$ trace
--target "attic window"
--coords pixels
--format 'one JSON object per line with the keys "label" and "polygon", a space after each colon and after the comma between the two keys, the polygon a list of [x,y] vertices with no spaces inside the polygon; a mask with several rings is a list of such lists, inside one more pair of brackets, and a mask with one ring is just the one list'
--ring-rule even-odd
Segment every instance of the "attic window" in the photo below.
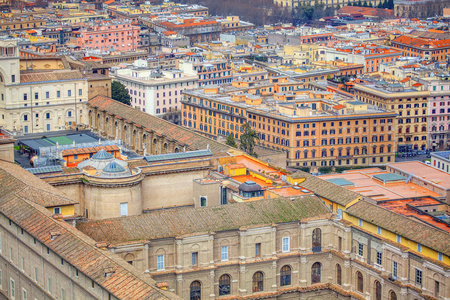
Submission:
{"label": "attic window", "polygon": [[115,272],[114,268],[110,267],[106,268],[104,270],[104,277],[106,278],[114,274]]}
{"label": "attic window", "polygon": [[52,240],[53,240],[61,234],[60,231],[52,231],[51,233],[50,231],[51,239]]}

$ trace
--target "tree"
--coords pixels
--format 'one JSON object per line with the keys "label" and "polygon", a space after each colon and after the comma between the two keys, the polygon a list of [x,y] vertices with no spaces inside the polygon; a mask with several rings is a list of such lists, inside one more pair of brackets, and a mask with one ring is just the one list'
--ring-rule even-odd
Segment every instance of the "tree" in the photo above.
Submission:
{"label": "tree", "polygon": [[130,96],[127,90],[123,84],[118,81],[113,81],[111,85],[111,91],[112,99],[116,100],[127,105],[129,105],[131,104],[130,100]]}
{"label": "tree", "polygon": [[243,134],[241,135],[240,142],[240,149],[252,156],[257,157],[257,155],[254,151],[255,143],[256,145],[256,140],[259,140],[259,136],[257,135],[256,131],[252,129],[249,123],[245,123],[243,126]]}
{"label": "tree", "polygon": [[228,145],[232,147],[237,148],[237,145],[234,137],[233,134],[232,135],[231,133],[227,136],[226,145]]}

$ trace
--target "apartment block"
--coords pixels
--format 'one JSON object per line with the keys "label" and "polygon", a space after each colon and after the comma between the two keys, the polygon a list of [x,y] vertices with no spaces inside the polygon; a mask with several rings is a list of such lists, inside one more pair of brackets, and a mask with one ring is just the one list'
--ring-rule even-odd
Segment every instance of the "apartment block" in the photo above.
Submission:
{"label": "apartment block", "polygon": [[140,27],[131,24],[131,22],[101,22],[91,26],[82,28],[78,31],[73,32],[74,36],[71,40],[70,43],[74,44],[79,47],[85,49],[96,49],[104,52],[109,51],[113,52],[118,51],[123,51],[123,52],[136,50],[140,44]]}
{"label": "apartment block", "polygon": [[200,86],[221,84],[230,83],[233,77],[233,71],[227,60],[223,59],[213,60],[206,60],[200,55],[194,54],[190,54],[185,60],[179,61],[179,68],[187,74],[192,74],[198,76],[198,85]]}
{"label": "apartment block", "polygon": [[378,106],[379,108],[395,112],[397,117],[394,124],[397,131],[396,137],[397,139],[397,147],[394,151],[404,152],[414,150],[427,149],[428,145],[429,111],[428,102],[430,92],[419,87],[405,88],[401,83],[389,83],[385,81],[380,81],[375,84],[354,84],[355,95],[358,100],[373,105]]}
{"label": "apartment block", "polygon": [[161,115],[170,112],[181,111],[181,106],[182,92],[186,90],[198,88],[198,76],[187,74],[179,70],[154,70],[142,66],[146,65],[146,61],[141,60],[134,62],[142,67],[137,67],[121,69],[117,69],[114,75],[115,79],[124,84],[128,91],[131,97],[131,106],[153,115]]}

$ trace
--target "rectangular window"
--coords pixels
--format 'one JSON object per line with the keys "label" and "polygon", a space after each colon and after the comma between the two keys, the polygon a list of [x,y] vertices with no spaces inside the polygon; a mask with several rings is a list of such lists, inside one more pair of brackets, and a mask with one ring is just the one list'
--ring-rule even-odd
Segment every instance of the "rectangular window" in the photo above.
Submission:
{"label": "rectangular window", "polygon": [[255,256],[257,257],[261,257],[261,243],[256,243],[255,246]]}
{"label": "rectangular window", "polygon": [[62,300],[65,300],[65,290],[63,289],[61,289],[61,296]]}
{"label": "rectangular window", "polygon": [[359,218],[358,224],[361,228],[363,225],[363,221],[360,219]]}
{"label": "rectangular window", "polygon": [[82,89],[79,89],[79,96],[82,96]]}
{"label": "rectangular window", "polygon": [[34,281],[37,282],[38,276],[38,270],[35,266],[34,271]]}
{"label": "rectangular window", "polygon": [[57,91],[57,98],[60,98],[61,94],[60,91]]}
{"label": "rectangular window", "polygon": [[23,95],[23,100],[27,100],[27,95],[25,92]]}
{"label": "rectangular window", "polygon": [[200,206],[202,207],[206,207],[207,205],[207,197],[205,196],[201,196],[200,199]]}
{"label": "rectangular window", "polygon": [[377,251],[377,264],[380,265],[382,264],[382,252]]}
{"label": "rectangular window", "polygon": [[15,80],[15,75],[12,75],[11,78],[11,80],[14,84]]}
{"label": "rectangular window", "polygon": [[120,216],[127,216],[128,214],[128,203],[120,203]]}
{"label": "rectangular window", "polygon": [[228,259],[228,246],[222,246],[221,249],[221,260],[223,261],[227,261]]}
{"label": "rectangular window", "polygon": [[11,295],[11,299],[15,299],[15,281],[12,279],[10,279],[10,285]]}
{"label": "rectangular window", "polygon": [[192,264],[193,266],[197,266],[198,264],[198,252],[193,252],[192,255]]}
{"label": "rectangular window", "polygon": [[37,91],[35,94],[35,100],[38,100],[39,98]]}
{"label": "rectangular window", "polygon": [[377,234],[381,235],[381,228],[377,226]]}
{"label": "rectangular window", "polygon": [[71,97],[71,90],[68,90],[68,97]]}
{"label": "rectangular window", "polygon": [[399,235],[397,235],[397,243],[401,243],[401,236]]}
{"label": "rectangular window", "polygon": [[443,254],[442,253],[438,253],[438,260],[442,262],[443,260]]}
{"label": "rectangular window", "polygon": [[392,277],[395,279],[397,279],[397,269],[398,271],[397,266],[397,262],[394,261],[393,263],[392,272]]}
{"label": "rectangular window", "polygon": [[49,97],[49,92],[47,90],[46,95],[47,100]]}
{"label": "rectangular window", "polygon": [[282,252],[289,252],[290,250],[290,237],[283,237],[282,240]]}
{"label": "rectangular window", "polygon": [[157,270],[164,270],[165,267],[164,262],[164,255],[158,255],[157,258]]}
{"label": "rectangular window", "polygon": [[61,208],[59,207],[55,207],[53,210],[54,214],[60,214],[61,212]]}
{"label": "rectangular window", "polygon": [[27,300],[27,292],[23,287],[22,292],[22,300]]}
{"label": "rectangular window", "polygon": [[417,246],[417,252],[421,252],[422,248],[422,247],[420,243],[418,243]]}
{"label": "rectangular window", "polygon": [[422,285],[422,271],[418,269],[416,269],[415,283],[419,285]]}
{"label": "rectangular window", "polygon": [[52,293],[51,292],[51,278],[47,278],[47,288],[48,292]]}
{"label": "rectangular window", "polygon": [[358,254],[361,256],[363,256],[364,252],[363,254],[363,250],[364,248],[362,243],[358,243]]}

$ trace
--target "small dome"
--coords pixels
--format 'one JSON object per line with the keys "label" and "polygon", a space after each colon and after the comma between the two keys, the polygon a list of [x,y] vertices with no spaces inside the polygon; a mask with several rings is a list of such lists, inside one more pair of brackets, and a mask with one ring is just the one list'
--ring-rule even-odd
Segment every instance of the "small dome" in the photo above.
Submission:
{"label": "small dome", "polygon": [[246,181],[239,186],[239,190],[245,192],[253,192],[262,190],[261,186],[255,182],[253,181]]}
{"label": "small dome", "polygon": [[104,173],[122,173],[126,171],[126,169],[114,161],[113,161],[107,165],[103,170]]}
{"label": "small dome", "polygon": [[92,157],[92,159],[97,160],[106,160],[114,158],[112,157],[114,156],[103,149],[102,149],[96,153]]}

